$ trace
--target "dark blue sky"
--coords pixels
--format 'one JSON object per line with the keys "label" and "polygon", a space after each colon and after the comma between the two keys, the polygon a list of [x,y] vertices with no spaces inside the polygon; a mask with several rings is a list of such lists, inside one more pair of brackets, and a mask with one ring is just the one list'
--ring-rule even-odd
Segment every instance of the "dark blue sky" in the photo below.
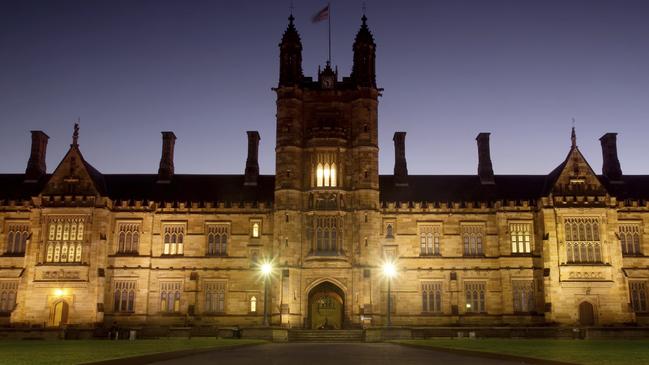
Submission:
{"label": "dark blue sky", "polygon": [[[177,136],[175,163],[177,173],[243,173],[246,155],[246,130],[261,131],[260,164],[262,173],[274,173],[275,96],[271,89],[278,80],[278,44],[287,23],[289,1],[15,1],[0,1],[0,172],[24,172],[29,153],[31,129],[42,129],[49,135],[48,172],[54,169],[69,146],[74,119],[81,117],[80,147],[87,160],[103,173],[156,173],[160,156],[162,130],[173,130]],[[392,173],[394,155],[391,138],[395,130],[407,130],[406,151],[410,174],[473,174],[478,163],[474,136],[483,131],[492,132],[492,156],[495,173],[547,174],[566,157],[572,117],[576,119],[579,146],[597,172],[601,171],[601,154],[598,138],[606,132],[618,132],[619,155],[625,174],[649,173],[649,0],[441,1],[367,1],[368,22],[377,43],[377,83],[385,89],[379,106],[380,173]],[[302,37],[305,74],[312,76],[327,57],[326,23],[310,24],[310,17],[325,5],[325,1],[295,0],[296,25]],[[353,38],[360,25],[361,1],[332,1],[333,62],[345,76],[351,68]]]}

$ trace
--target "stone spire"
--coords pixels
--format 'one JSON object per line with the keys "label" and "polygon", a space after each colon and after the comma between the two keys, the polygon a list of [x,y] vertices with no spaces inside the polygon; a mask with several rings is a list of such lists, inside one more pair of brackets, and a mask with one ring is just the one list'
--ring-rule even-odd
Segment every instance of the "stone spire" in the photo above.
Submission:
{"label": "stone spire", "polygon": [[354,55],[353,56],[353,65],[351,77],[357,86],[366,87],[376,87],[375,58],[375,53],[376,45],[373,36],[366,23],[367,17],[363,14],[361,27],[356,36],[353,46]]}
{"label": "stone spire", "polygon": [[281,43],[279,44],[280,50],[280,67],[279,86],[293,86],[300,83],[303,77],[302,64],[302,46],[299,34],[294,25],[294,18],[292,14],[288,17],[289,23],[283,35]]}

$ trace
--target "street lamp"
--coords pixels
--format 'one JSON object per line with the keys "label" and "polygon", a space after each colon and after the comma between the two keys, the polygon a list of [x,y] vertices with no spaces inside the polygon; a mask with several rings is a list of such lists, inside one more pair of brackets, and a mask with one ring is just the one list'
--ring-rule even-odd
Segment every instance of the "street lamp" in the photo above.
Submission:
{"label": "street lamp", "polygon": [[268,311],[269,305],[268,300],[269,302],[269,284],[271,273],[272,275],[273,267],[270,262],[264,262],[260,267],[262,275],[264,279],[264,309],[263,326],[269,326],[269,316]]}
{"label": "street lamp", "polygon": [[384,276],[387,278],[387,283],[388,287],[387,294],[387,326],[390,327],[391,325],[391,309],[392,305],[391,296],[391,282],[393,277],[396,276],[397,271],[396,267],[394,263],[388,261],[384,263],[382,268]]}

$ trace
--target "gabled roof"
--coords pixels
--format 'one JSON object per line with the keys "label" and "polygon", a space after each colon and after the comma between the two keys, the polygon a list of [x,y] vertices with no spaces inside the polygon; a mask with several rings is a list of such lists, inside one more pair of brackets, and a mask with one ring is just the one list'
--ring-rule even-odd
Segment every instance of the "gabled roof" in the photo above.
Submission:
{"label": "gabled roof", "polygon": [[85,160],[77,144],[72,144],[65,156],[48,179],[42,192],[45,195],[105,195],[106,187],[103,175],[89,163]]}

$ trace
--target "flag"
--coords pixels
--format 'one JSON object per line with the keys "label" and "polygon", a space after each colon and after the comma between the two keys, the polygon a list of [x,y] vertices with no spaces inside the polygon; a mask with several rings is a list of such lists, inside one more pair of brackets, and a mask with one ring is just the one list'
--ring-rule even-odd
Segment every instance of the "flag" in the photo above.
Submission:
{"label": "flag", "polygon": [[312,17],[312,22],[315,23],[325,20],[327,20],[329,17],[329,5],[328,5],[325,7],[317,13]]}

